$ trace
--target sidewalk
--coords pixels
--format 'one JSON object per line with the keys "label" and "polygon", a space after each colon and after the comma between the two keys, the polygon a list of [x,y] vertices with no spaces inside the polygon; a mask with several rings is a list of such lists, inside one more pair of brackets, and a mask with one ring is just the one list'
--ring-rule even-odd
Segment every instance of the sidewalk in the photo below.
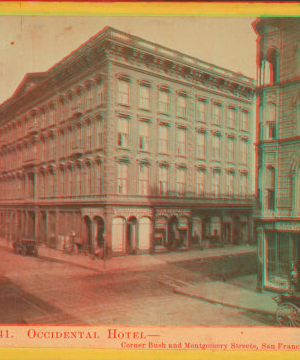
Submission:
{"label": "sidewalk", "polygon": [[[261,314],[274,316],[276,313],[277,305],[272,298],[275,294],[265,293],[258,293],[252,290],[243,288],[239,286],[225,282],[219,281],[213,281],[194,285],[181,286],[174,284],[171,284],[175,292],[178,293],[210,302],[248,311],[257,312]],[[255,281],[256,275],[250,275],[254,277],[253,281]]]}
{"label": "sidewalk", "polygon": [[[216,248],[201,250],[197,249],[185,251],[137,255],[127,255],[105,260],[99,259],[93,259],[88,256],[80,254],[78,255],[74,254],[70,255],[58,250],[40,246],[39,249],[39,257],[50,259],[53,261],[67,263],[78,266],[98,272],[113,272],[125,270],[137,270],[167,264],[192,260],[197,260],[221,257],[234,255],[256,253],[256,246],[244,245],[240,245],[238,246],[231,246],[220,248]],[[9,248],[8,243],[5,239],[0,238],[0,247]]]}

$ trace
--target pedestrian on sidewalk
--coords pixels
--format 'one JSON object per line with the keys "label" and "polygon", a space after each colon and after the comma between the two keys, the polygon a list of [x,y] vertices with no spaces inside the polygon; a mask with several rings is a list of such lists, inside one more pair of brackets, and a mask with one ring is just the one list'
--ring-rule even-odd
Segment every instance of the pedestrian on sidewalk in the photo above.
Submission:
{"label": "pedestrian on sidewalk", "polygon": [[294,262],[292,262],[292,264],[290,276],[290,295],[293,296],[295,292],[298,282],[299,278],[299,274],[296,263]]}

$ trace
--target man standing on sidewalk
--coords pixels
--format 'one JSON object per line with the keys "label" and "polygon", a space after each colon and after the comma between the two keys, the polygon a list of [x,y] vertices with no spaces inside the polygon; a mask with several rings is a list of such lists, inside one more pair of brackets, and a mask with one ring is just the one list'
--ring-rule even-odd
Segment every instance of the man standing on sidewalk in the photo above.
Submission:
{"label": "man standing on sidewalk", "polygon": [[299,275],[297,267],[295,262],[292,262],[292,265],[290,277],[290,295],[294,295],[298,282]]}

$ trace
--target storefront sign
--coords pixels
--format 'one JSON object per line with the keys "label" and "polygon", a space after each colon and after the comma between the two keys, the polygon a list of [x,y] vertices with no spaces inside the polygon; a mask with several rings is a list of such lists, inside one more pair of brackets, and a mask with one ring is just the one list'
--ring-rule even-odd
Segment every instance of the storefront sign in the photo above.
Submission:
{"label": "storefront sign", "polygon": [[114,215],[118,216],[122,216],[126,217],[131,216],[141,217],[143,216],[152,217],[152,211],[151,209],[143,208],[114,208]]}
{"label": "storefront sign", "polygon": [[157,209],[156,212],[156,216],[169,216],[173,215],[182,216],[188,216],[188,218],[191,214],[191,211],[187,209],[181,209],[171,208],[169,209]]}
{"label": "storefront sign", "polygon": [[300,232],[300,224],[298,223],[291,223],[279,222],[277,223],[276,224],[276,229],[279,231],[287,231]]}

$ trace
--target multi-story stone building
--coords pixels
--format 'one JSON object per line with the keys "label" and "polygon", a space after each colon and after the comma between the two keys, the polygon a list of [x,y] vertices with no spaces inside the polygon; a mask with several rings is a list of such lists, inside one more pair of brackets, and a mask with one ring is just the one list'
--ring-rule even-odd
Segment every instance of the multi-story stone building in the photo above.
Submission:
{"label": "multi-story stone building", "polygon": [[259,107],[257,155],[258,159],[257,184],[257,209],[255,213],[257,234],[259,246],[259,268],[258,287],[286,291],[289,287],[289,278],[292,262],[300,260],[300,194],[299,190],[300,146],[300,110],[299,106],[300,90],[300,21],[296,18],[263,18],[258,20],[253,24],[258,36],[258,53],[257,57],[258,65],[259,85],[257,95],[257,102]]}
{"label": "multi-story stone building", "polygon": [[208,244],[247,242],[251,239],[253,198],[254,140],[254,81],[244,76],[108,27],[46,72],[27,74],[14,94],[0,108],[0,143],[1,235],[9,239],[21,236],[34,237],[38,242],[61,249],[64,236],[75,230],[77,237],[91,248],[105,244],[116,254],[169,250],[177,248],[186,249]]}

